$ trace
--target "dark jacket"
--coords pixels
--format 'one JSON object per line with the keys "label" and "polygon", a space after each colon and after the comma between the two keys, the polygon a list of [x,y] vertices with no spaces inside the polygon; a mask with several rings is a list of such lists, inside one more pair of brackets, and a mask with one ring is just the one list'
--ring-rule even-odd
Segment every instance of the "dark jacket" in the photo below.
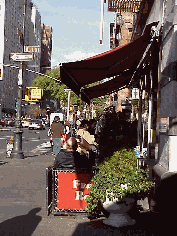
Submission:
{"label": "dark jacket", "polygon": [[69,151],[62,149],[61,149],[60,153],[56,156],[54,164],[54,168],[70,167],[83,168],[90,168],[91,166],[91,164],[87,157],[84,155],[80,155],[80,153],[76,151],[76,152]]}

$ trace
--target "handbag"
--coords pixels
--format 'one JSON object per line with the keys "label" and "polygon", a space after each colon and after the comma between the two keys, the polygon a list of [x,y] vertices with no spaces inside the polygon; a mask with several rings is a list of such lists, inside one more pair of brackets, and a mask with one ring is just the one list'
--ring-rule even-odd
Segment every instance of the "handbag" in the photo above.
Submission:
{"label": "handbag", "polygon": [[63,134],[61,137],[61,142],[64,144],[67,140],[67,134]]}

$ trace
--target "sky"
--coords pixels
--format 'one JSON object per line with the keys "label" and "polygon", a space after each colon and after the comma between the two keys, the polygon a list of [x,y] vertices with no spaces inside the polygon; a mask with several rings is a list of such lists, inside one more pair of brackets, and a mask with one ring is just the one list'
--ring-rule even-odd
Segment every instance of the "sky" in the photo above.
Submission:
{"label": "sky", "polygon": [[107,3],[104,4],[104,25],[103,44],[100,44],[100,32],[101,10],[101,0],[37,0],[32,0],[35,5],[40,13],[41,17],[41,22],[53,28],[53,34],[52,38],[53,42],[52,57],[52,67],[57,66],[61,63],[75,61],[90,57],[109,50],[109,26],[111,22],[114,22],[114,13],[108,12],[107,9]]}

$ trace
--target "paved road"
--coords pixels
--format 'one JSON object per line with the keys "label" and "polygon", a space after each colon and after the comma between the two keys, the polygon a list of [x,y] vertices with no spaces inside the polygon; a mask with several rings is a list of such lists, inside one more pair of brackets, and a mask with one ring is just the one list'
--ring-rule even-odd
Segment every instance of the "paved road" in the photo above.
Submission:
{"label": "paved road", "polygon": [[[35,153],[40,151],[40,153],[46,152],[46,150],[47,149],[43,148],[42,144],[44,144],[44,145],[49,142],[49,137],[47,136],[47,132],[48,128],[45,129],[47,130],[29,130],[24,128],[23,130],[22,139],[22,149],[25,156],[29,156],[35,154]],[[0,159],[5,158],[6,156],[7,143],[10,138],[13,134],[15,130],[15,128],[12,128],[8,127],[6,128],[0,128]]]}
{"label": "paved road", "polygon": [[[152,213],[147,211],[141,212],[135,217],[136,219],[136,224],[132,226],[128,226],[120,228],[117,228],[105,225],[102,218],[90,221],[87,217],[80,215],[73,217],[65,216],[67,217],[49,216],[46,215],[46,167],[47,167],[53,164],[53,158],[49,150],[50,150],[49,143],[38,144],[38,141],[34,141],[36,149],[33,149],[34,155],[28,156],[24,159],[21,160],[17,159],[3,158],[1,153],[0,156],[0,223],[0,236],[10,236],[8,235],[17,236],[42,236],[40,235],[47,236],[88,236],[128,236],[149,236],[174,235],[176,223],[170,221],[167,219],[171,219],[169,215],[161,218],[158,213]],[[39,150],[46,150],[45,155]],[[170,233],[170,229],[173,229],[172,233]],[[175,221],[177,219],[173,217]]]}

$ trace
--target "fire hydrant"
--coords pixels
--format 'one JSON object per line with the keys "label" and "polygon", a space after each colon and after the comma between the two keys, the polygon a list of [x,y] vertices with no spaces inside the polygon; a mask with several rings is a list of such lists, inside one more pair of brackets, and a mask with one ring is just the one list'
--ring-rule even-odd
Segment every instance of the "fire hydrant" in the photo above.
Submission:
{"label": "fire hydrant", "polygon": [[11,157],[10,156],[13,149],[14,141],[14,136],[11,136],[9,142],[7,142],[7,149],[6,154],[7,152],[7,157]]}

